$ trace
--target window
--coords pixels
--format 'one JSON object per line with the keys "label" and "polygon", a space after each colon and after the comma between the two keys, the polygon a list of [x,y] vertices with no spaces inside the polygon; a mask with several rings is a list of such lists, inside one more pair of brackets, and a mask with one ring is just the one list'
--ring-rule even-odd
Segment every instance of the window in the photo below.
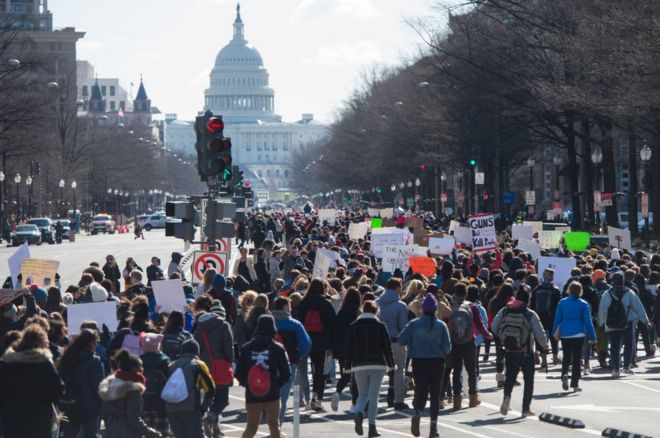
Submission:
{"label": "window", "polygon": [[86,86],[82,86],[82,96],[88,96],[88,86],[84,85]]}
{"label": "window", "polygon": [[115,111],[116,107],[115,105],[115,101],[110,101],[110,110],[111,112]]}
{"label": "window", "polygon": [[288,178],[289,174],[289,171],[288,170],[284,170],[284,177],[287,178]]}
{"label": "window", "polygon": [[115,86],[110,86],[110,96],[115,96]]}
{"label": "window", "polygon": [[277,169],[275,171],[275,176],[279,177],[280,175],[280,171],[281,170]]}
{"label": "window", "polygon": [[269,169],[267,169],[266,174],[269,178],[271,175],[271,170]]}
{"label": "window", "polygon": [[260,143],[258,143],[257,146],[257,151],[262,151],[263,149]]}
{"label": "window", "polygon": [[270,149],[266,142],[264,142],[264,149],[265,151],[269,151]]}
{"label": "window", "polygon": [[246,151],[251,151],[252,149],[252,148],[251,144],[247,143],[249,144],[246,144],[245,149],[246,147]]}
{"label": "window", "polygon": [[119,106],[122,110],[125,110],[125,101],[120,101]]}
{"label": "window", "polygon": [[263,176],[262,174],[262,170],[259,169],[258,172],[257,171],[259,177],[261,178]]}

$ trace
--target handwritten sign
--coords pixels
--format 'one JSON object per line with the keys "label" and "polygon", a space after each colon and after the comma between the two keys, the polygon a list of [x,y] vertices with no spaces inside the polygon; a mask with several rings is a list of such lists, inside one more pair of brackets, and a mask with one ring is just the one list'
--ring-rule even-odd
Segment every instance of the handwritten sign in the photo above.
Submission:
{"label": "handwritten sign", "polygon": [[459,227],[454,228],[453,233],[454,237],[457,242],[469,245],[472,245],[472,232],[470,228],[466,227]]}
{"label": "handwritten sign", "polygon": [[383,258],[383,250],[384,246],[404,246],[409,244],[412,238],[411,234],[407,229],[391,228],[381,228],[372,230],[371,241],[371,249],[376,258]]}
{"label": "handwritten sign", "polygon": [[333,226],[335,225],[336,215],[336,210],[334,209],[320,209],[318,213],[319,221],[322,222],[326,221],[329,225]]}
{"label": "handwritten sign", "polygon": [[536,240],[528,239],[519,239],[517,247],[525,252],[529,253],[533,260],[538,259],[541,255],[541,248],[539,244]]}
{"label": "handwritten sign", "polygon": [[371,228],[373,229],[377,229],[382,228],[383,220],[382,218],[377,218],[373,217],[375,218],[371,218]]}
{"label": "handwritten sign", "polygon": [[382,218],[392,218],[394,214],[393,209],[394,208],[387,208],[383,209],[380,209],[379,213]]}
{"label": "handwritten sign", "polygon": [[468,220],[472,236],[472,246],[475,251],[485,251],[497,249],[497,245],[495,223],[493,214],[480,214],[476,215],[470,216]]}
{"label": "handwritten sign", "polygon": [[455,245],[455,241],[454,237],[450,236],[446,236],[442,237],[435,237],[429,238],[429,249],[432,255],[442,255],[451,254],[453,250]]}
{"label": "handwritten sign", "polygon": [[160,312],[171,312],[174,310],[183,311],[187,304],[181,280],[179,279],[175,279],[173,280],[164,280],[152,281],[153,294],[156,304],[160,306]]}
{"label": "handwritten sign", "polygon": [[538,238],[540,234],[543,229],[543,222],[541,221],[523,221],[522,225],[525,226],[531,226],[533,229],[533,233],[532,238]]}
{"label": "handwritten sign", "polygon": [[539,236],[539,241],[541,249],[552,249],[561,247],[561,240],[564,232],[557,230],[542,230]]}
{"label": "handwritten sign", "polygon": [[553,284],[562,290],[566,283],[570,278],[570,270],[576,266],[576,259],[572,258],[554,257],[549,257],[543,256],[539,258],[538,267],[539,276],[543,274],[544,270],[549,268],[555,271]]}
{"label": "handwritten sign", "polygon": [[616,227],[608,226],[608,232],[609,244],[613,247],[624,249],[630,251],[632,250],[631,237],[630,230],[626,230],[617,228]]}
{"label": "handwritten sign", "polygon": [[23,285],[36,284],[41,287],[47,288],[55,285],[55,276],[58,270],[60,262],[55,260],[35,259],[30,258],[22,260],[21,269],[22,279]]}
{"label": "handwritten sign", "polygon": [[409,265],[415,273],[419,273],[427,277],[431,277],[436,274],[437,264],[434,258],[428,257],[413,256],[409,258]]}
{"label": "handwritten sign", "polygon": [[336,253],[330,250],[325,249],[321,248],[322,249],[318,249],[315,257],[313,270],[312,274],[314,278],[326,279],[328,274],[329,269],[332,261],[336,259]]}
{"label": "handwritten sign", "polygon": [[369,229],[369,223],[365,222],[360,223],[350,223],[348,229],[349,239],[356,240],[364,238],[367,233]]}
{"label": "handwritten sign", "polygon": [[408,259],[409,255],[405,246],[385,246],[383,249],[383,272],[393,272],[397,269],[399,269],[404,273],[408,271],[409,265]]}
{"label": "handwritten sign", "polygon": [[67,319],[68,333],[71,335],[76,335],[80,333],[80,327],[82,323],[87,320],[95,321],[99,330],[102,330],[102,326],[106,325],[110,332],[115,332],[117,328],[118,322],[116,316],[116,311],[117,303],[113,302],[88,303],[71,305],[67,307]]}
{"label": "handwritten sign", "polygon": [[526,225],[512,224],[512,239],[515,240],[523,239],[530,240],[533,238],[534,230],[532,226]]}

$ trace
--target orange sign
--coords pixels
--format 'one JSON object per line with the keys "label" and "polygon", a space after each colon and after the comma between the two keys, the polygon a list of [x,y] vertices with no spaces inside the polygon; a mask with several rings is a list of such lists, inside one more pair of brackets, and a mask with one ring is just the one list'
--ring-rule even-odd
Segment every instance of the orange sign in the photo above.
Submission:
{"label": "orange sign", "polygon": [[429,257],[417,256],[410,256],[409,259],[409,265],[415,273],[419,273],[427,277],[431,277],[436,274],[437,264],[434,258]]}

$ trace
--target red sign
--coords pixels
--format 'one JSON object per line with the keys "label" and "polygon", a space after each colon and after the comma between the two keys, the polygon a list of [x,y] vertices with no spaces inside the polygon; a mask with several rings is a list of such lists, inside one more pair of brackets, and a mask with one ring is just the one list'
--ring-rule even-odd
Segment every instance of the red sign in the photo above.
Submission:
{"label": "red sign", "polygon": [[600,195],[600,206],[603,207],[608,207],[613,205],[613,194],[611,193],[606,193],[602,192]]}
{"label": "red sign", "polygon": [[227,253],[219,252],[210,252],[196,251],[194,256],[193,267],[193,277],[195,281],[199,283],[203,282],[204,274],[208,268],[212,268],[222,275],[227,275],[227,262],[228,260]]}
{"label": "red sign", "polygon": [[556,214],[560,214],[562,209],[561,204],[561,202],[559,202],[555,201],[554,203],[553,201],[553,209]]}
{"label": "red sign", "polygon": [[[218,240],[216,240],[216,247],[217,251],[228,253],[230,252],[230,247],[228,239],[221,238]],[[208,251],[208,244],[202,244],[202,250],[207,251]]]}

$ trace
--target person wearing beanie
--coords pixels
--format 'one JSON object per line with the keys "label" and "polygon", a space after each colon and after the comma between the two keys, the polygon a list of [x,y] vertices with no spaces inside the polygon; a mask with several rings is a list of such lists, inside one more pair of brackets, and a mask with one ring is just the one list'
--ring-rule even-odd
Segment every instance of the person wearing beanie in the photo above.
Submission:
{"label": "person wearing beanie", "polygon": [[[608,368],[607,359],[608,355],[609,335],[601,325],[596,322],[595,326],[597,339],[596,350],[598,360],[600,368]],[[597,296],[599,304],[601,298],[611,287],[607,282],[607,273],[601,269],[595,269],[592,275],[592,289]],[[596,320],[597,320],[598,305],[591,311],[596,313]]]}
{"label": "person wearing beanie", "polygon": [[[530,307],[539,317],[543,326],[546,331],[546,335],[550,340],[553,358],[553,365],[560,365],[562,360],[558,355],[559,346],[557,341],[551,332],[555,317],[555,312],[561,297],[561,292],[554,284],[554,269],[548,268],[543,271],[541,284],[532,291]],[[547,367],[547,357],[544,353],[541,357],[543,367]]]}
{"label": "person wearing beanie", "polygon": [[74,304],[74,298],[72,294],[68,292],[67,292],[63,294],[62,300],[64,304],[68,306]]}
{"label": "person wearing beanie", "polygon": [[40,287],[36,287],[34,288],[30,288],[32,289],[31,293],[32,295],[40,306],[41,307],[44,305],[48,297],[48,293],[46,289]]}
{"label": "person wearing beanie", "polygon": [[168,432],[169,428],[169,424],[165,408],[165,404],[160,395],[165,384],[168,371],[169,358],[161,351],[161,345],[164,335],[152,333],[145,333],[140,340],[141,346],[143,353],[140,357],[143,364],[143,372],[146,381],[145,388],[143,395],[143,413],[142,418],[148,426],[160,432],[165,436]]}
{"label": "person wearing beanie", "polygon": [[438,437],[437,420],[439,409],[441,383],[442,385],[445,363],[445,357],[451,350],[452,346],[447,325],[437,317],[438,302],[433,293],[427,293],[422,304],[422,315],[408,322],[398,337],[397,343],[408,346],[408,353],[412,361],[413,377],[415,384],[413,403],[414,414],[411,420],[411,432],[413,436],[420,437],[420,419],[428,398],[430,398],[430,438]]}
{"label": "person wearing beanie", "polygon": [[651,323],[640,299],[633,291],[624,284],[625,280],[623,272],[618,271],[611,275],[613,286],[601,296],[598,312],[598,325],[603,327],[609,336],[610,348],[610,356],[613,378],[618,378],[620,374],[620,361],[622,344],[624,349],[623,355],[624,357],[623,374],[635,374],[630,367],[634,355],[635,329],[636,321],[652,327]]}
{"label": "person wearing beanie", "polygon": [[[213,361],[223,360],[229,363],[234,362],[233,337],[229,323],[225,319],[225,310],[220,300],[213,300],[210,312],[202,314],[198,320],[198,328],[194,335],[194,339],[200,347],[199,356],[209,369],[213,370]],[[219,375],[212,375],[216,388],[215,398],[204,423],[205,429],[215,436],[220,434],[219,419],[224,410],[229,404],[229,387],[234,384],[223,382]]]}
{"label": "person wearing beanie", "polygon": [[242,436],[244,438],[251,438],[256,435],[262,414],[265,412],[270,433],[269,437],[280,438],[279,409],[281,388],[288,382],[291,376],[290,367],[285,348],[274,340],[277,333],[275,321],[271,315],[263,314],[257,321],[255,334],[252,340],[244,345],[240,350],[236,366],[236,376],[241,386],[245,387],[245,394],[247,417],[245,430]]}
{"label": "person wearing beanie", "polygon": [[215,300],[219,300],[224,308],[226,315],[226,319],[232,326],[236,320],[237,314],[237,306],[232,292],[226,289],[226,278],[221,274],[216,274],[212,283],[213,285],[208,294]]}
{"label": "person wearing beanie", "polygon": [[[118,293],[121,290],[120,287],[121,272],[115,258],[111,255],[106,256],[106,262],[102,269],[105,279],[112,281],[113,286],[114,290],[112,292]],[[102,281],[95,277],[94,281],[98,282]],[[91,274],[94,275],[94,273]]]}
{"label": "person wearing beanie", "polygon": [[[188,396],[182,401],[178,403],[165,402],[165,408],[172,433],[177,438],[203,438],[205,434],[202,417],[214,401],[216,388],[213,379],[205,362],[199,358],[200,346],[194,339],[187,339],[181,346],[181,355],[174,361],[169,364],[167,376],[171,376],[177,370],[181,369],[185,378]],[[211,435],[215,438],[222,436],[218,430]]]}
{"label": "person wearing beanie", "polygon": [[109,294],[105,288],[98,283],[92,283],[89,287],[91,298],[93,303],[103,302],[107,300]]}
{"label": "person wearing beanie", "polygon": [[185,281],[185,274],[180,266],[181,260],[183,259],[183,255],[178,252],[173,252],[171,255],[171,259],[167,271],[167,278],[172,278],[172,274],[178,274],[179,278],[183,281]]}

